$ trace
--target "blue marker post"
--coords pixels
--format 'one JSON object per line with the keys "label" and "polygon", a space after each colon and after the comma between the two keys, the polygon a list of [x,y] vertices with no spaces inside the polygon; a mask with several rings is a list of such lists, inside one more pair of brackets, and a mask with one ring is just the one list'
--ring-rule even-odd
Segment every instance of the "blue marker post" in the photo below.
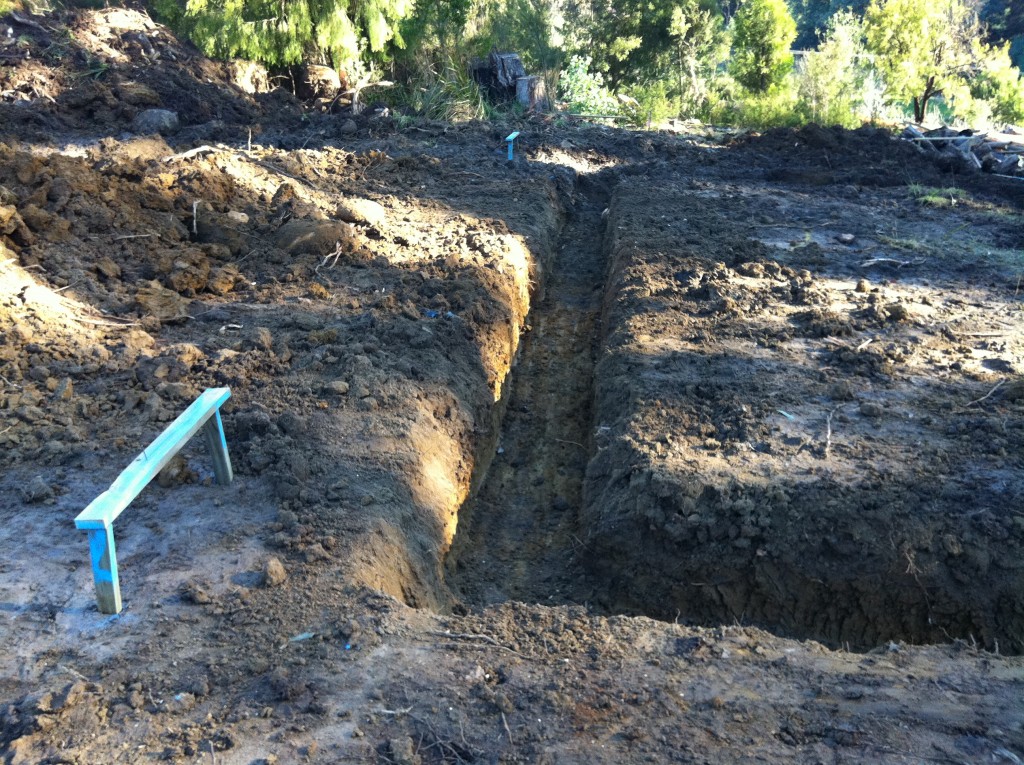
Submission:
{"label": "blue marker post", "polygon": [[113,522],[156,475],[199,430],[203,429],[214,464],[214,470],[218,483],[225,485],[232,481],[233,474],[219,410],[231,394],[228,388],[208,389],[155,439],[118,477],[113,484],[75,518],[76,527],[88,531],[95,588],[100,612],[106,614],[118,614],[122,607],[113,530]]}
{"label": "blue marker post", "polygon": [[508,160],[513,162],[514,158],[514,143],[516,138],[521,134],[517,131],[512,133],[505,139],[508,144]]}

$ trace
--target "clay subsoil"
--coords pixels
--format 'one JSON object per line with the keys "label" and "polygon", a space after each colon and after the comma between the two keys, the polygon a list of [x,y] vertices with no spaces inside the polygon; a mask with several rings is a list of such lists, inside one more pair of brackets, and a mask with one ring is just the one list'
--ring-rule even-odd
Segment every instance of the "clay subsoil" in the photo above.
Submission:
{"label": "clay subsoil", "polygon": [[[387,115],[332,113],[253,83],[252,71],[207,61],[138,12],[121,9],[36,17],[0,49],[0,613],[0,761],[7,763],[245,763],[1019,762],[1024,755],[1024,421],[1024,187],[936,164],[879,129],[639,134],[537,117],[500,125],[443,125]],[[115,522],[124,610],[114,617],[97,612],[86,537],[72,520],[205,387],[231,387],[223,418],[236,480],[219,487],[199,438]],[[149,106],[178,110],[181,131],[165,138],[132,134],[132,120]],[[506,162],[503,137],[521,131],[516,161]]]}

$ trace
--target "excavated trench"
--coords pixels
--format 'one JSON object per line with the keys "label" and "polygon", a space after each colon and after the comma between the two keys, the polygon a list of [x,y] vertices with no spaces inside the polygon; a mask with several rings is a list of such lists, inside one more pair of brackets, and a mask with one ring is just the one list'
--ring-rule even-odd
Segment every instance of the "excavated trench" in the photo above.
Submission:
{"label": "excavated trench", "polygon": [[[632,286],[646,268],[669,268],[675,240],[659,244],[647,238],[652,219],[667,220],[684,215],[672,204],[629,207],[627,190],[612,196],[598,174],[580,179],[575,205],[562,228],[534,304],[502,402],[497,406],[490,454],[479,460],[471,494],[458,513],[458,529],[444,567],[455,611],[513,600],[548,605],[581,604],[600,612],[636,614],[703,624],[750,623],[787,636],[866,650],[895,639],[918,643],[974,638],[1019,653],[1018,607],[974,603],[970,589],[895,575],[889,558],[865,559],[856,575],[807,539],[817,513],[805,517],[799,507],[823,507],[814,486],[722,485],[692,469],[666,468],[665,445],[688,434],[673,417],[695,406],[730,407],[734,392],[755,383],[758,375],[731,361],[720,392],[701,403],[718,384],[703,383],[708,358],[730,359],[719,350],[657,359],[617,345],[625,336],[651,343],[650,330],[667,339],[707,314],[707,300],[644,304],[658,293]],[[724,217],[696,239],[687,240],[708,251],[747,252],[752,242]],[[755,548],[743,542],[747,522],[761,538]],[[677,464],[698,455],[680,442]],[[670,317],[667,331],[647,328],[660,317]],[[616,422],[624,431],[612,441],[607,424]],[[843,508],[833,502],[834,523],[843,523]],[[691,229],[704,212],[694,209],[688,213]],[[665,388],[644,392],[652,378]],[[736,466],[722,465],[718,475],[727,477]],[[724,268],[709,259],[708,270]]]}
{"label": "excavated trench", "polygon": [[494,454],[477,490],[459,512],[459,529],[447,561],[447,581],[457,595],[469,603],[483,605],[511,600],[555,604],[584,602],[589,599],[585,573],[579,564],[579,527],[584,478],[590,454],[593,392],[592,385],[605,273],[602,213],[607,209],[608,193],[599,182],[583,178],[577,190],[576,203],[559,236],[539,298],[530,315],[530,328],[521,345]]}

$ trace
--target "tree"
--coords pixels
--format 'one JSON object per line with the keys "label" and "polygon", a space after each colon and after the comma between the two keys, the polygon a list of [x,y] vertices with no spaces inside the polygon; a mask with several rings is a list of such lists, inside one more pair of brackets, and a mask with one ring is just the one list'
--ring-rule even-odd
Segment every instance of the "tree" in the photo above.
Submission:
{"label": "tree", "polygon": [[724,28],[722,16],[717,8],[699,0],[685,0],[682,4],[675,6],[672,11],[669,31],[675,46],[679,94],[684,107],[692,112],[700,108],[707,99],[708,84],[718,60],[717,52],[724,44]]}
{"label": "tree", "polygon": [[829,27],[830,22],[837,13],[848,11],[861,18],[869,0],[786,0],[797,25],[797,37],[794,43],[796,49],[804,50],[815,49],[824,39]]}
{"label": "tree", "polygon": [[746,0],[737,11],[734,18],[733,56],[730,65],[730,70],[737,81],[751,92],[764,93],[783,82],[794,66],[790,48],[796,36],[796,24],[786,5],[784,0]]}
{"label": "tree", "polygon": [[864,35],[861,20],[850,11],[840,11],[829,20],[825,36],[817,50],[807,53],[800,77],[799,88],[800,95],[814,121],[823,124],[837,124],[847,127],[854,127],[858,121],[857,113],[863,102],[864,85],[869,75],[868,57],[864,45]]}
{"label": "tree", "polygon": [[1024,80],[1019,69],[1011,61],[1009,53],[1009,43],[986,49],[980,67],[970,82],[970,94],[975,99],[985,101],[989,106],[992,120],[1008,124],[1021,124],[1024,120]]}
{"label": "tree", "polygon": [[981,29],[976,15],[966,0],[872,0],[865,15],[866,35],[869,50],[875,54],[877,66],[892,98],[912,103],[916,122],[923,122],[929,101],[945,89],[965,79],[980,60]]}
{"label": "tree", "polygon": [[566,18],[573,20],[567,30],[569,47],[575,52],[590,57],[593,62],[592,67],[603,74],[610,90],[619,90],[623,85],[665,78],[672,70],[673,41],[669,33],[673,6],[671,0],[569,0],[563,11]]}
{"label": "tree", "polygon": [[339,68],[349,67],[360,59],[384,55],[389,44],[401,47],[403,42],[397,31],[397,23],[412,10],[413,0],[186,0],[182,22],[190,38],[208,55],[222,57],[242,57],[278,67],[314,60]]}

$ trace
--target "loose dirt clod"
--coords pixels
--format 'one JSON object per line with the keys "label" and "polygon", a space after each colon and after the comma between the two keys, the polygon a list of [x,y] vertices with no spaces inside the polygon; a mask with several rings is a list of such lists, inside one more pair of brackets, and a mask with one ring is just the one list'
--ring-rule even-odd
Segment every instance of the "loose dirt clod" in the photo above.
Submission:
{"label": "loose dirt clod", "polygon": [[287,572],[282,562],[277,557],[271,557],[266,561],[263,574],[264,580],[264,584],[268,587],[275,587],[284,583],[287,579]]}

